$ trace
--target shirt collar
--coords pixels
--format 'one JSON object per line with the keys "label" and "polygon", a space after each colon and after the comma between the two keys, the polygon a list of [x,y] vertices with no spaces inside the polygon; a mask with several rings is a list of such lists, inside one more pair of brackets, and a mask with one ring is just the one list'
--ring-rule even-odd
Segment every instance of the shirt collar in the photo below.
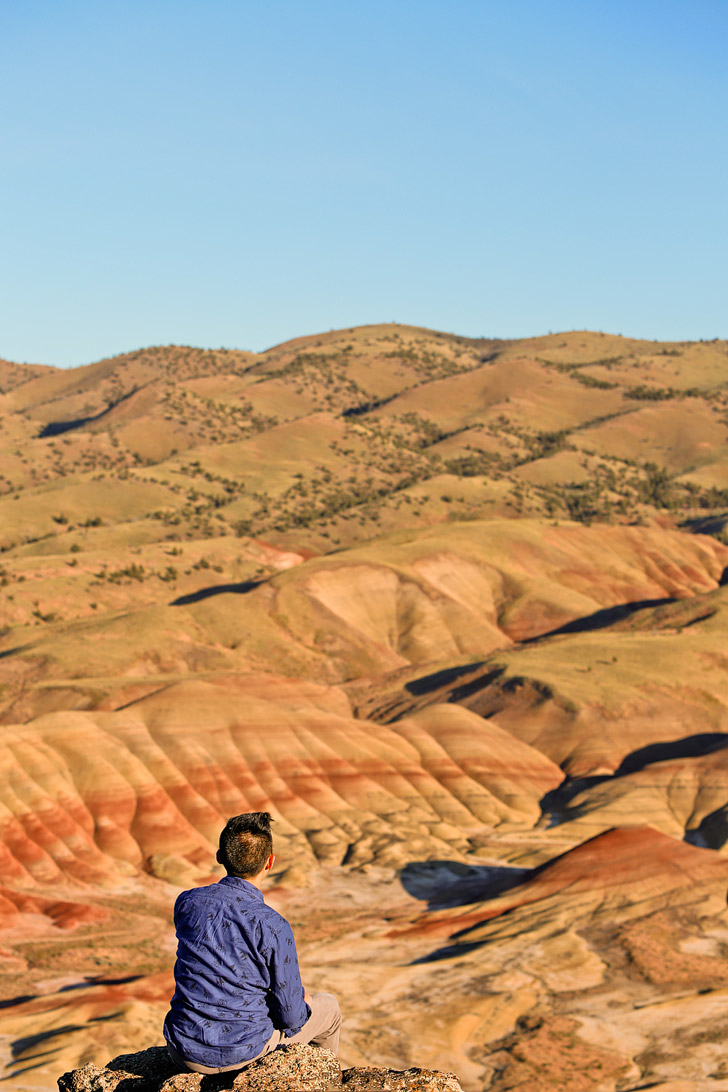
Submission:
{"label": "shirt collar", "polygon": [[226,875],[217,882],[221,884],[232,887],[239,891],[246,894],[249,898],[264,901],[263,893],[258,887],[241,877],[229,875]]}

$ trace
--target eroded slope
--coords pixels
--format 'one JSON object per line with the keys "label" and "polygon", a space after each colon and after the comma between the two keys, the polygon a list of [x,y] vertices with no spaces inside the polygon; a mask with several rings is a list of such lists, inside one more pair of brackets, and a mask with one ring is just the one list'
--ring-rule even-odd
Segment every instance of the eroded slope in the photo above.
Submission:
{"label": "eroded slope", "polygon": [[[280,864],[271,898],[295,923],[307,985],[337,990],[346,1012],[345,1061],[454,1068],[468,1089],[541,1089],[545,1080],[579,1092],[637,1088],[678,1077],[707,1090],[728,1087],[719,1045],[724,1036],[728,806],[724,494],[728,360],[725,343],[661,345],[579,332],[514,342],[463,339],[426,330],[383,326],[331,332],[254,354],[167,348],[140,351],[71,371],[0,365],[1,708],[0,821],[3,878],[0,893],[8,1088],[47,1089],[64,1068],[156,1042],[170,989],[172,901],[179,887],[213,880],[216,833],[229,813],[261,807],[274,812]],[[675,528],[685,519],[714,537]]]}

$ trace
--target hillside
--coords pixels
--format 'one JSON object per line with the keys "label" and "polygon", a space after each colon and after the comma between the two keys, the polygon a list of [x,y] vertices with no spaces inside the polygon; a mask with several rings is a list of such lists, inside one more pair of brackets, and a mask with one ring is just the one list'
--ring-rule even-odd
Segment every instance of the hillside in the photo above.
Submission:
{"label": "hillside", "polygon": [[728,502],[725,453],[728,397],[728,346],[723,342],[666,345],[579,332],[514,342],[477,341],[402,326],[362,327],[295,341],[260,354],[167,347],[139,351],[75,369],[27,369],[27,378],[9,364],[0,401],[2,424],[0,523],[3,549],[37,554],[99,543],[134,548],[156,542],[218,537],[222,531],[325,552],[383,531],[478,516],[540,514],[583,521],[651,519],[657,512],[677,521],[720,515]]}
{"label": "hillside", "polygon": [[254,353],[173,346],[144,349],[69,370],[0,362],[0,950],[3,956],[4,1079],[9,1090],[49,1089],[62,1070],[158,1042],[174,958],[170,907],[179,888],[216,879],[215,837],[230,813],[268,808],[275,816],[279,865],[270,898],[294,922],[307,983],[339,992],[347,1018],[344,1064],[425,1065],[458,1072],[464,1089],[529,1092],[546,1078],[576,1092],[628,1089],[697,1078],[704,1089],[728,1088],[720,1047],[725,1028],[728,855],[728,342],[661,344],[581,331],[503,342],[385,324],[331,332]]}

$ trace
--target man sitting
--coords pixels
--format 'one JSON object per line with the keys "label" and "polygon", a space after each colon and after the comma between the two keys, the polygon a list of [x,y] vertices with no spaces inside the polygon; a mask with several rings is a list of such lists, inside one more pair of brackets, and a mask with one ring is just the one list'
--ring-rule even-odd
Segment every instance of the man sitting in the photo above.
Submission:
{"label": "man sitting", "polygon": [[295,943],[289,922],[265,903],[260,885],[274,865],[269,813],[247,813],[231,818],[221,833],[217,858],[228,874],[215,884],[182,892],[175,901],[174,916],[178,945],[174,972],[176,989],[163,1027],[168,1050],[176,1065],[203,1074],[231,1071],[244,1066],[283,1044],[308,1043],[338,1052],[341,1016],[336,997],[327,993],[309,994],[302,986]]}

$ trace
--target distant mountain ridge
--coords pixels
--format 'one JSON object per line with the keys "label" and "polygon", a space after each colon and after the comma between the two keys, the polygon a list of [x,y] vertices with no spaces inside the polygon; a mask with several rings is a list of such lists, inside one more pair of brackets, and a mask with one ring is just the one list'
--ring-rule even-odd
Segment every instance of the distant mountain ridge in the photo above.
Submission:
{"label": "distant mountain ridge", "polygon": [[[623,521],[661,513],[684,520],[720,516],[728,506],[728,342],[661,344],[579,332],[520,341],[476,340],[394,325],[356,328],[291,341],[260,354],[170,346],[139,350],[71,370],[1,363],[0,498],[54,484],[62,508],[64,485],[76,480],[88,487],[90,508],[97,481],[132,481],[144,491],[152,482],[161,503],[152,511],[142,505],[133,518],[145,524],[145,538],[164,539],[170,526],[183,538],[227,532],[304,539],[316,551],[357,542],[361,523],[390,530],[444,519],[544,514],[581,520]],[[1,546],[22,545],[10,518]],[[56,530],[49,515],[33,532],[47,536]]]}

